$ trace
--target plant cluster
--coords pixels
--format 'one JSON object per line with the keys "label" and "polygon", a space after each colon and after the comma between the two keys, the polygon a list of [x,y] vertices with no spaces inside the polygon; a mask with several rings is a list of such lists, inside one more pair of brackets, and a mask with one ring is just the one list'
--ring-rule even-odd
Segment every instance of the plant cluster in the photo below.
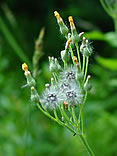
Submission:
{"label": "plant cluster", "polygon": [[[83,119],[83,108],[87,97],[87,93],[91,88],[91,84],[90,86],[89,80],[91,76],[87,74],[89,60],[89,56],[92,54],[93,50],[89,42],[86,38],[81,36],[85,33],[83,32],[79,34],[78,35],[72,16],[69,16],[70,30],[68,28],[65,24],[59,13],[55,10],[54,14],[57,20],[60,30],[61,33],[66,39],[65,49],[61,51],[61,58],[63,63],[61,66],[58,60],[52,56],[51,58],[49,55],[49,69],[52,74],[52,77],[49,84],[45,84],[45,91],[41,94],[43,95],[39,95],[36,89],[36,83],[30,72],[26,63],[22,64],[22,69],[24,70],[24,74],[27,80],[27,84],[31,89],[31,99],[44,114],[61,125],[69,129],[73,134],[74,135],[78,135],[82,141],[90,155],[94,155],[86,140],[84,133],[83,126],[84,128]],[[80,47],[79,44],[80,40],[81,42]],[[74,54],[76,53],[77,55]]]}

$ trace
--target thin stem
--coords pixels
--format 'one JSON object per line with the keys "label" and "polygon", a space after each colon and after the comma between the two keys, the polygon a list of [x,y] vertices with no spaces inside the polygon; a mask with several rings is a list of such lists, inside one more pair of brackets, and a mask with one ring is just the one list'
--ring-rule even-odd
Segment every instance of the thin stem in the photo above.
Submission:
{"label": "thin stem", "polygon": [[90,156],[95,156],[87,141],[84,135],[79,135],[80,138],[87,151],[89,155]]}
{"label": "thin stem", "polygon": [[81,70],[81,64],[80,55],[79,51],[78,44],[75,44],[76,46],[78,58],[80,70]]}
{"label": "thin stem", "polygon": [[64,127],[65,127],[71,131],[73,133],[75,133],[75,131],[66,124],[68,123],[64,123],[60,121],[56,112],[56,110],[54,110],[54,114],[56,119],[56,123],[57,122]]}
{"label": "thin stem", "polygon": [[57,118],[55,118],[52,116],[47,112],[45,112],[39,104],[40,103],[36,103],[37,107],[39,108],[41,112],[45,114],[47,116],[54,121],[58,122],[58,123],[64,127],[65,127],[71,131],[73,133],[75,133],[75,131],[66,124],[65,124],[59,120],[58,116],[57,115],[56,111],[54,111],[54,113]]}
{"label": "thin stem", "polygon": [[82,131],[82,135],[84,132],[84,123],[83,112],[83,108],[81,111],[81,121]]}
{"label": "thin stem", "polygon": [[53,75],[55,82],[57,82],[57,78],[55,73],[53,71]]}
{"label": "thin stem", "polygon": [[72,114],[74,121],[74,122],[76,126],[76,128],[78,123],[77,122],[77,118],[75,112],[74,105],[72,108]]}
{"label": "thin stem", "polygon": [[88,69],[89,57],[87,55],[86,60],[86,65],[84,78],[84,82],[85,82],[87,74]]}
{"label": "thin stem", "polygon": [[82,134],[84,133],[84,126],[83,113],[83,108],[87,97],[87,93],[86,91],[84,99],[81,105],[80,106],[80,112],[78,121],[79,125],[81,120],[81,124]]}
{"label": "thin stem", "polygon": [[62,114],[69,123],[74,127],[75,127],[74,123],[70,120],[64,109],[64,106],[62,106],[62,109],[60,108]]}
{"label": "thin stem", "polygon": [[38,102],[37,104],[36,104],[38,108],[39,108],[41,112],[45,114],[47,116],[54,121],[56,121],[56,119],[47,112],[43,110],[43,109]]}
{"label": "thin stem", "polygon": [[85,55],[83,55],[83,64],[82,71],[84,74],[85,64]]}
{"label": "thin stem", "polygon": [[70,47],[71,55],[72,58],[74,55],[71,45],[68,47]]}

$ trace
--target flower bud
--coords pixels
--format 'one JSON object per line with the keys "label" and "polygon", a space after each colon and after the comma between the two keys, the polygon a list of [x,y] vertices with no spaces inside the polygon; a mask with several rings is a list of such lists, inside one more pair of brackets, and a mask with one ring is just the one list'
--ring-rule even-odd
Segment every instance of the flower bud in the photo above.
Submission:
{"label": "flower bud", "polygon": [[53,57],[49,57],[49,61],[50,65],[49,66],[49,70],[52,72],[56,72],[60,70],[61,68],[61,66],[59,64],[57,59]]}
{"label": "flower bud", "polygon": [[31,87],[36,85],[36,83],[34,79],[31,75],[29,71],[29,74],[26,75],[27,80],[27,84]]}
{"label": "flower bud", "polygon": [[68,34],[68,30],[69,31],[67,27],[63,21],[63,20],[60,16],[60,15],[56,10],[54,13],[55,17],[56,16],[58,24],[59,25],[61,34],[65,35],[67,38]]}
{"label": "flower bud", "polygon": [[68,19],[70,23],[71,31],[72,35],[72,39],[73,43],[77,44],[79,42],[80,38],[78,34],[75,26],[74,23],[72,16],[69,16]]}
{"label": "flower bud", "polygon": [[84,90],[86,91],[90,91],[92,87],[93,86],[89,83],[89,79],[92,77],[89,75],[88,74],[87,79],[84,85]]}
{"label": "flower bud", "polygon": [[56,57],[55,59],[55,63],[59,71],[60,69],[61,71],[61,67]]}
{"label": "flower bud", "polygon": [[69,55],[68,49],[64,49],[66,50],[61,51],[61,57],[63,62],[68,62],[70,58],[70,53]]}
{"label": "flower bud", "polygon": [[31,87],[36,85],[36,83],[32,76],[31,75],[30,71],[28,71],[28,67],[26,63],[25,63],[23,64],[22,65],[22,70],[26,71],[24,73],[24,74],[27,80],[28,87],[29,85]]}
{"label": "flower bud", "polygon": [[31,101],[36,102],[34,103],[39,102],[39,96],[35,88],[33,87],[31,87]]}
{"label": "flower bud", "polygon": [[80,51],[83,55],[88,57],[89,56],[92,54],[93,50],[88,41],[84,36],[83,39],[82,43],[80,47]]}

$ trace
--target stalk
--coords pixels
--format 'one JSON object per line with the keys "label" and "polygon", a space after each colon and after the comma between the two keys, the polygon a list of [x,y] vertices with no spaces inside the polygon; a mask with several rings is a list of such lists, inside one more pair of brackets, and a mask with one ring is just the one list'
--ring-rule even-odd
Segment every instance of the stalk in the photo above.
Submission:
{"label": "stalk", "polygon": [[95,156],[93,152],[86,139],[84,135],[79,135],[80,139],[82,143],[86,149],[89,155],[90,156]]}
{"label": "stalk", "polygon": [[80,70],[81,70],[81,64],[80,55],[79,51],[78,44],[75,44],[76,46],[78,58]]}
{"label": "stalk", "polygon": [[86,65],[84,78],[84,82],[85,82],[87,74],[88,69],[89,57],[87,55],[86,60]]}

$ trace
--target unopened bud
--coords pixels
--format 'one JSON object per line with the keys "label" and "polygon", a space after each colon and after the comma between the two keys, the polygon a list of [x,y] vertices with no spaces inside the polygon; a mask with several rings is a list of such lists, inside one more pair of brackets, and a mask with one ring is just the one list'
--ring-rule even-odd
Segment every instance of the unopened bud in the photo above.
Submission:
{"label": "unopened bud", "polygon": [[56,16],[58,24],[60,28],[60,32],[67,37],[68,35],[68,31],[69,31],[67,27],[63,21],[63,20],[60,16],[60,15],[56,10],[54,13],[55,17]]}
{"label": "unopened bud", "polygon": [[92,54],[93,50],[88,41],[84,36],[82,42],[82,43],[80,47],[80,51],[83,55],[88,57],[89,56]]}
{"label": "unopened bud", "polygon": [[92,86],[89,82],[89,81],[91,77],[92,76],[88,75],[86,81],[84,85],[84,90],[87,91],[91,91],[89,90],[93,87]]}
{"label": "unopened bud", "polygon": [[72,17],[73,16],[69,16],[68,19],[70,23],[71,30],[72,34],[72,41],[76,44],[79,42],[80,38],[78,34]]}
{"label": "unopened bud", "polygon": [[22,70],[26,71],[25,72],[24,74],[27,80],[28,87],[29,85],[31,87],[36,85],[36,83],[34,79],[31,75],[30,71],[28,71],[28,67],[26,63],[25,63],[23,64],[22,65]]}
{"label": "unopened bud", "polygon": [[36,102],[34,103],[39,102],[39,96],[35,88],[33,87],[31,87],[31,101]]}

